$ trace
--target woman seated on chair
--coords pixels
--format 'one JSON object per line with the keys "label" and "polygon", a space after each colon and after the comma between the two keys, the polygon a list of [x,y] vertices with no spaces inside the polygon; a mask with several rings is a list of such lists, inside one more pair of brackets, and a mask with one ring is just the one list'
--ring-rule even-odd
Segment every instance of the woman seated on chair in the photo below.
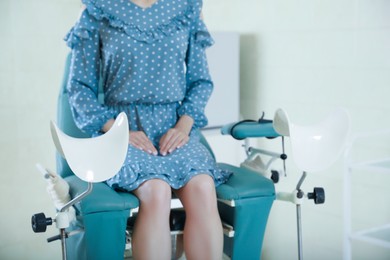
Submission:
{"label": "woman seated on chair", "polygon": [[[66,40],[72,51],[71,71],[68,89],[73,116],[79,128],[93,136],[97,136],[109,130],[118,114],[124,110],[129,118],[130,143],[126,161],[119,173],[106,182],[112,189],[133,192],[140,200],[139,214],[136,220],[133,237],[133,255],[135,259],[170,259],[170,230],[169,225],[170,203],[172,191],[179,197],[186,211],[186,220],[184,232],[184,248],[187,259],[221,259],[223,243],[222,227],[217,208],[215,187],[227,180],[230,174],[217,168],[213,157],[201,143],[197,129],[207,125],[204,109],[213,89],[213,84],[210,78],[204,49],[212,44],[212,40],[201,17],[202,0],[83,0],[85,8],[76,24],[67,35]],[[104,104],[100,104],[97,97],[99,82],[103,85],[104,97]]]}

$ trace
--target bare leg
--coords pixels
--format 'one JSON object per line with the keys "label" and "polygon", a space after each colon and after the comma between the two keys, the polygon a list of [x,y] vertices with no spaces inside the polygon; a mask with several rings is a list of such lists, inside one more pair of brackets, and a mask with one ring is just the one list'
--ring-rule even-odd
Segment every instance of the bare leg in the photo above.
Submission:
{"label": "bare leg", "polygon": [[184,248],[187,259],[192,260],[202,259],[203,260],[218,260],[222,259],[223,245],[223,235],[222,226],[217,207],[217,203],[215,187],[213,179],[209,176],[205,174],[201,174],[196,176],[192,179],[182,188],[176,191],[177,196],[179,197],[186,211],[186,221],[184,231]]}
{"label": "bare leg", "polygon": [[171,245],[169,221],[171,194],[171,188],[165,181],[154,179],[146,182],[133,192],[140,201],[140,205],[138,215],[135,224],[134,231],[132,237],[133,257],[137,260],[171,259]]}

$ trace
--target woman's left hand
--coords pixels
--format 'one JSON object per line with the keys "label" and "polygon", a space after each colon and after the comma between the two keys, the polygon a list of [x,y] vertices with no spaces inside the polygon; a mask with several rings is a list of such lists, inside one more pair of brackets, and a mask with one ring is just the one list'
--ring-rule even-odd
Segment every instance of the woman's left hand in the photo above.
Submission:
{"label": "woman's left hand", "polygon": [[160,140],[159,144],[160,148],[160,153],[164,156],[183,146],[188,142],[189,138],[189,134],[191,130],[193,124],[193,120],[191,117],[184,115],[179,120],[175,126],[175,127],[170,129],[164,134]]}

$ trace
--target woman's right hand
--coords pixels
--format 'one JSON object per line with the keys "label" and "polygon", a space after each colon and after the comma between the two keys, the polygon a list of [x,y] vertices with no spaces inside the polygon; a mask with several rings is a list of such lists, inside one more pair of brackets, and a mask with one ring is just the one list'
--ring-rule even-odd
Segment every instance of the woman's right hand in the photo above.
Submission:
{"label": "woman's right hand", "polygon": [[150,154],[157,155],[158,153],[157,149],[154,147],[152,143],[143,131],[130,131],[129,134],[129,143],[135,147],[146,152]]}
{"label": "woman's right hand", "polygon": [[[157,155],[158,153],[157,149],[154,147],[152,143],[143,131],[129,131],[129,143],[135,147],[146,152],[150,154]],[[104,133],[108,131],[112,126],[115,122],[115,120],[113,119],[109,119],[104,125],[102,129]]]}

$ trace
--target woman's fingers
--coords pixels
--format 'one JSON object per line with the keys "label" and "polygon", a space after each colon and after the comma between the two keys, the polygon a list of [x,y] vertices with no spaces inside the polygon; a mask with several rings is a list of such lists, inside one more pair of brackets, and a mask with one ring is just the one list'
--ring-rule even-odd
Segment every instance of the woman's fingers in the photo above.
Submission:
{"label": "woman's fingers", "polygon": [[173,133],[170,129],[166,134],[163,135],[160,141],[160,153],[165,156],[168,151],[170,146],[171,146],[174,139]]}
{"label": "woman's fingers", "polygon": [[160,143],[160,153],[164,156],[169,153],[171,153],[176,149],[181,147],[187,143],[189,139],[188,135],[174,128],[172,128],[161,138]]}
{"label": "woman's fingers", "polygon": [[[189,136],[183,132],[177,129],[172,128],[161,138],[160,143],[160,153],[164,156],[185,145],[189,141]],[[140,131],[130,131],[129,138],[129,143],[133,146],[150,154],[158,155],[157,149],[153,145],[149,138],[148,138],[144,132]]]}
{"label": "woman's fingers", "polygon": [[157,155],[157,150],[149,139],[145,134],[144,132],[140,131],[130,131],[129,136],[129,143],[135,147],[148,153],[151,154]]}

